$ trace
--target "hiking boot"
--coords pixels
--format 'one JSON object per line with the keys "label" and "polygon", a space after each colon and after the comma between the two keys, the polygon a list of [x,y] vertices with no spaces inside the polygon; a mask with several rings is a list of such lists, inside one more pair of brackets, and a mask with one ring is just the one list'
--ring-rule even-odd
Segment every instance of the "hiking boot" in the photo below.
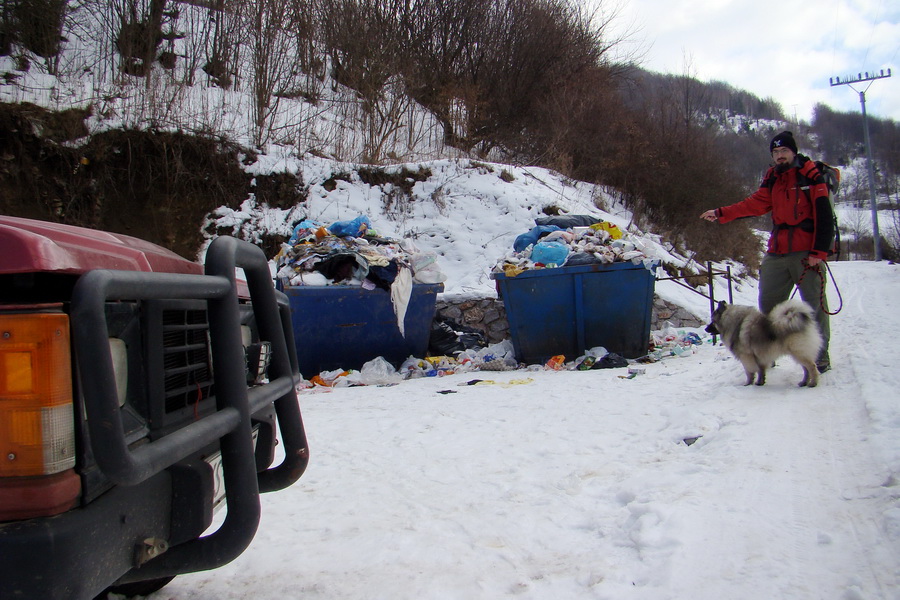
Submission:
{"label": "hiking boot", "polygon": [[831,369],[830,361],[826,359],[821,359],[816,362],[816,367],[819,373],[824,373]]}

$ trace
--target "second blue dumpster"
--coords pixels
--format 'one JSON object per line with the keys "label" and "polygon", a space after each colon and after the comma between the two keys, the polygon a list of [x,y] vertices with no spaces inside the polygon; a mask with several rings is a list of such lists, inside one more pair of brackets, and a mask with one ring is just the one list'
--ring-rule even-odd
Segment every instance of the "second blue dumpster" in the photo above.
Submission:
{"label": "second blue dumpster", "polygon": [[513,277],[500,273],[493,274],[506,309],[511,339],[517,359],[528,364],[542,364],[555,355],[565,355],[568,360],[573,360],[597,345],[630,359],[647,355],[657,260],[650,264],[625,262],[530,270]]}
{"label": "second blue dumpster", "polygon": [[443,290],[443,284],[414,284],[408,304],[404,324],[404,335],[400,332],[389,293],[380,289],[369,290],[351,286],[291,286],[283,288],[292,309],[294,335],[300,371],[303,376],[309,378],[322,372],[340,369],[360,369],[366,362],[381,356],[397,367],[409,356],[424,357],[427,351],[437,294]]}

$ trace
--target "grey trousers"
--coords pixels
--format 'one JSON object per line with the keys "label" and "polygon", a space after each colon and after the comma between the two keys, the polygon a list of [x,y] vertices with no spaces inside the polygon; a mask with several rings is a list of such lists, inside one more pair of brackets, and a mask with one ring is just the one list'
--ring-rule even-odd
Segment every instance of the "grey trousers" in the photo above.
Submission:
{"label": "grey trousers", "polygon": [[817,322],[825,340],[825,344],[819,358],[829,360],[830,324],[827,299],[823,289],[824,277],[827,273],[824,266],[820,265],[805,272],[805,261],[809,253],[804,251],[780,255],[766,254],[761,264],[758,302],[760,311],[767,313],[777,304],[789,298],[794,287],[799,282],[800,297],[814,308]]}

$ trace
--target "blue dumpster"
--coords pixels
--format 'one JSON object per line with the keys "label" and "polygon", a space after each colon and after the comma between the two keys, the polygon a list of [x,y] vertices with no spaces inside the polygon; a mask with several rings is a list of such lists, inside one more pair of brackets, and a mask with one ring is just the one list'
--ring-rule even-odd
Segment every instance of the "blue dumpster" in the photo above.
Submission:
{"label": "blue dumpster", "polygon": [[500,273],[493,274],[506,309],[511,339],[517,359],[528,364],[542,364],[553,356],[561,354],[572,360],[584,354],[586,350],[599,346],[628,358],[636,358],[647,354],[649,340],[656,267],[658,262],[654,261],[651,269],[628,262],[530,270],[513,277]]}
{"label": "blue dumpster", "polygon": [[322,372],[340,369],[359,369],[367,362],[381,355],[396,368],[409,356],[424,357],[427,351],[431,326],[435,311],[436,295],[443,291],[443,284],[414,284],[404,320],[405,336],[400,333],[389,293],[380,289],[367,290],[360,287],[342,286],[290,286],[283,288],[291,306],[294,336],[300,371],[304,377],[309,378]]}

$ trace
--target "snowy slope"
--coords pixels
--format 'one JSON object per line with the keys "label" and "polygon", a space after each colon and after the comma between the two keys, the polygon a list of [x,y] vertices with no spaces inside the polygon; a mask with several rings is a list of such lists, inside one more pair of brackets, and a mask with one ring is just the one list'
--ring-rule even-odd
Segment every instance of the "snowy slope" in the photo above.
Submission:
{"label": "snowy slope", "polygon": [[[307,200],[289,210],[273,209],[250,198],[237,210],[221,208],[212,216],[216,230],[231,227],[235,235],[256,242],[264,231],[289,236],[292,225],[308,217],[326,225],[366,214],[380,235],[411,240],[422,250],[436,253],[446,277],[444,298],[453,299],[496,297],[495,285],[489,274],[498,260],[511,251],[515,237],[530,230],[548,209],[570,214],[589,214],[618,225],[651,256],[690,272],[705,268],[672,251],[664,239],[634,227],[631,214],[600,186],[572,180],[548,169],[487,163],[465,159],[430,161],[385,167],[387,173],[407,171],[429,174],[413,184],[411,197],[391,202],[392,184],[372,185],[362,182],[355,170],[361,166],[308,156],[299,159],[273,152],[260,156],[259,161],[248,168],[254,174],[291,171],[303,179]],[[656,292],[665,298],[688,308],[696,295],[672,282],[660,282]],[[740,279],[745,277],[743,265],[731,264],[734,275]],[[333,185],[324,185],[337,174],[346,174]],[[708,306],[701,305],[697,316],[708,315]],[[727,297],[724,286],[716,292],[718,298]]]}

